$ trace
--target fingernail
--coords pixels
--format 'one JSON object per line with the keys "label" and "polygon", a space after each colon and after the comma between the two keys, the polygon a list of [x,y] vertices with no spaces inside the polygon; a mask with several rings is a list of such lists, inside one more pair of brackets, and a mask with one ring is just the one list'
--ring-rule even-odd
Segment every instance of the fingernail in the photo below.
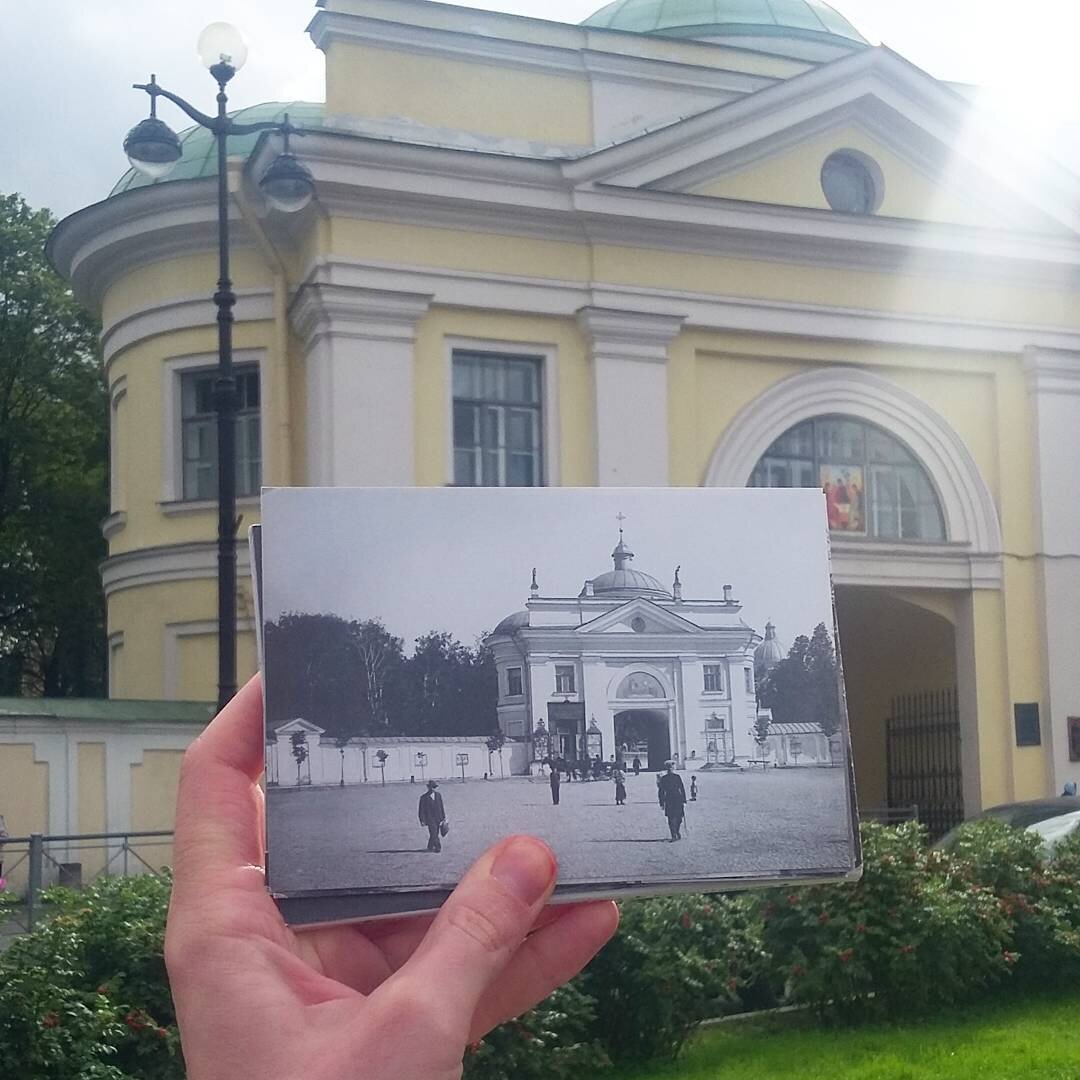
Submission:
{"label": "fingernail", "polygon": [[534,904],[544,895],[554,877],[556,868],[553,854],[547,846],[536,840],[525,838],[516,838],[507,843],[492,865],[491,875],[527,906]]}

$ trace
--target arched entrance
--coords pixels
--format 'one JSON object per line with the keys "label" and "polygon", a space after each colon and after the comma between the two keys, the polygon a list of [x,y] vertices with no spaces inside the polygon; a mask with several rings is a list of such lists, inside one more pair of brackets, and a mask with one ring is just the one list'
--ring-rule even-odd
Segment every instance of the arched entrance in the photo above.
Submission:
{"label": "arched entrance", "polygon": [[643,767],[649,770],[658,771],[664,769],[664,762],[671,758],[668,718],[664,711],[634,708],[618,712],[614,717],[615,742],[625,764],[628,768],[635,757],[639,758]]}

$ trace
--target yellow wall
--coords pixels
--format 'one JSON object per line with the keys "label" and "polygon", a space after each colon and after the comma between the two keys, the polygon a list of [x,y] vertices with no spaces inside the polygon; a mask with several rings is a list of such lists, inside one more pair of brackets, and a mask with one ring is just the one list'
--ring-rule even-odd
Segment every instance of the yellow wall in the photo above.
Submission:
{"label": "yellow wall", "polygon": [[[143,753],[142,763],[131,766],[131,831],[148,831],[171,830],[174,825],[176,799],[182,752],[170,750],[148,750]],[[172,860],[172,846],[148,840],[137,846],[138,854],[155,868],[169,865]]]}
{"label": "yellow wall", "polygon": [[[48,801],[49,769],[47,764],[34,762],[33,745],[1,744],[0,749],[0,811],[4,816],[8,833],[12,836],[28,836],[34,832],[48,833]],[[14,864],[25,852],[25,845],[20,845],[18,849],[10,845],[2,855],[5,868],[4,874],[13,890],[20,890],[26,882],[26,862],[14,868]]]}
{"label": "yellow wall", "polygon": [[[109,633],[124,631],[124,683],[113,696],[120,698],[156,699],[165,696],[164,678],[166,639],[166,624],[216,620],[216,579],[163,583],[122,590],[111,597],[108,607]],[[177,698],[184,700],[214,701],[217,697],[216,634],[177,639]],[[237,637],[237,663],[238,681],[245,681],[255,672],[255,640],[251,631],[240,631]],[[241,581],[238,596],[238,618],[253,618],[249,584]]]}
{"label": "yellow wall", "polygon": [[327,113],[371,117],[406,117],[429,126],[560,144],[590,145],[592,141],[590,88],[584,75],[551,74],[495,64],[416,54],[340,41],[327,52]]}
{"label": "yellow wall", "polygon": [[[106,744],[102,742],[79,742],[77,755],[78,767],[78,833],[99,833],[107,831],[106,804],[106,771],[105,762]],[[83,881],[89,880],[103,869],[106,859],[105,848],[95,846],[98,842],[92,842],[85,849],[71,852],[72,860],[82,863]]]}
{"label": "yellow wall", "polygon": [[821,168],[826,158],[836,150],[851,149],[865,153],[877,163],[883,176],[883,200],[877,212],[880,216],[977,226],[999,226],[999,218],[948,187],[948,179],[932,178],[914,167],[858,128],[847,126],[803,142],[795,149],[743,167],[691,189],[694,194],[783,205],[829,209],[821,184]]}
{"label": "yellow wall", "polygon": [[[837,590],[838,633],[844,669],[858,795],[861,808],[885,807],[887,800],[885,745],[885,723],[894,697],[907,693],[947,690],[956,686],[955,643],[952,623],[910,602],[899,601],[887,590],[845,587]],[[920,599],[917,593],[908,593],[910,601]],[[941,603],[934,596],[930,603]]]}

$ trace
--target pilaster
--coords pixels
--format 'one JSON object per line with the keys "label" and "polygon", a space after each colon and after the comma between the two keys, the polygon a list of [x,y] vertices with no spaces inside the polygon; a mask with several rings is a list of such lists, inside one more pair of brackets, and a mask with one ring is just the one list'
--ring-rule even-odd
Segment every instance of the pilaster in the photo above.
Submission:
{"label": "pilaster", "polygon": [[1080,762],[1070,761],[1067,724],[1068,716],[1080,716],[1080,665],[1077,661],[1076,617],[1080,609],[1080,500],[1077,496],[1080,467],[1080,352],[1031,347],[1025,351],[1024,364],[1034,438],[1032,499],[1036,522],[1036,537],[1042,622],[1045,708],[1042,737],[1048,745],[1048,761],[1052,787],[1048,794],[1059,794],[1066,781],[1080,782]]}
{"label": "pilaster", "polygon": [[578,322],[587,341],[592,362],[595,397],[595,423],[597,483],[602,486],[666,486],[669,482],[668,395],[667,374],[668,348],[679,332],[685,317],[586,306],[578,311]]}
{"label": "pilaster", "polygon": [[312,279],[300,289],[290,311],[290,323],[304,346],[308,395],[308,446],[306,482],[310,485],[409,486],[415,483],[414,389],[414,345],[417,324],[430,307],[431,294],[377,290]]}

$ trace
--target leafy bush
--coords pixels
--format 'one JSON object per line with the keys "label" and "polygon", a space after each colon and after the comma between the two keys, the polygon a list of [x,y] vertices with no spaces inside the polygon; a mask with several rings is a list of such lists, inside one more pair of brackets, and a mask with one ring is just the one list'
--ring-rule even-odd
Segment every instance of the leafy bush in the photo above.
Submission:
{"label": "leafy bush", "polygon": [[530,1012],[493,1030],[483,1039],[469,1047],[464,1060],[464,1080],[560,1080],[599,1073],[610,1064],[607,1054],[593,1033],[595,1018],[595,1002],[579,988],[579,979],[557,990]]}
{"label": "leafy bush", "polygon": [[1011,925],[1010,955],[1017,981],[1040,989],[1073,986],[1080,977],[1080,836],[1074,835],[1059,844],[1050,860],[1045,858],[1039,836],[992,821],[972,823],[960,830],[950,853],[954,870],[979,886],[992,890]]}
{"label": "leafy bush", "polygon": [[691,895],[624,903],[619,933],[592,961],[581,980],[584,989],[596,1002],[596,1029],[613,1061],[639,1061],[674,1056],[698,1021],[737,1010],[742,990],[756,981],[764,965],[759,922],[748,899]]}
{"label": "leafy bush", "polygon": [[175,1018],[162,955],[164,926],[170,882],[145,876],[128,878],[103,878],[82,892],[55,888],[44,895],[57,914],[33,933],[16,939],[0,960],[0,1076],[25,1076],[40,1080],[180,1080],[184,1075]]}
{"label": "leafy bush", "polygon": [[863,829],[865,865],[862,881],[850,886],[815,886],[767,892],[761,899],[765,948],[770,955],[773,979],[786,1000],[847,1016],[924,1012],[979,996],[1006,977],[1015,958],[1010,948],[1012,925],[995,894],[968,874],[954,872],[948,855],[926,849],[923,829],[914,823],[895,828],[867,824]]}

